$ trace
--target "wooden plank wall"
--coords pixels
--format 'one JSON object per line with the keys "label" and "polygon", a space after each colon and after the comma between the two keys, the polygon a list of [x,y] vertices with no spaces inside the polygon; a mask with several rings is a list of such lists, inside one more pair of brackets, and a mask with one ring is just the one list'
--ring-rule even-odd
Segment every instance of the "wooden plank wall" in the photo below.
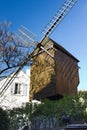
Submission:
{"label": "wooden plank wall", "polygon": [[55,53],[55,57],[56,61],[55,59],[56,63],[55,61],[56,67],[55,66],[56,70],[56,80],[57,78],[56,83],[57,91],[58,93],[64,95],[62,94],[70,95],[74,93],[75,95],[77,92],[77,87],[79,83],[79,78],[78,69],[78,65],[77,61],[66,54],[59,50],[56,50]]}
{"label": "wooden plank wall", "polygon": [[[31,70],[31,75],[30,80],[31,78],[30,87],[30,100],[31,100],[33,99],[35,94],[39,92],[40,92],[39,94],[39,98],[43,98],[44,96],[43,92],[44,93],[42,90],[46,91],[45,92],[45,97],[46,97],[50,94],[51,96],[52,92],[53,94],[55,90],[54,89],[56,89],[56,81],[55,72],[53,67],[49,65],[49,63],[45,61],[44,57],[41,55],[43,55],[45,54],[41,54],[38,56],[37,56],[36,60],[36,64],[34,65],[32,65]],[[38,96],[38,94],[36,97],[37,100]],[[50,86],[55,86],[53,87],[51,88]],[[51,59],[51,63],[52,65],[52,61]],[[46,90],[43,88],[47,88]],[[51,89],[53,88],[53,90]]]}
{"label": "wooden plank wall", "polygon": [[[54,43],[51,41],[47,39],[45,42],[46,45],[45,48],[49,47],[49,45],[53,46],[53,47],[47,50],[54,56],[54,61],[53,58],[48,55],[47,53],[43,52],[40,53],[35,59],[35,63],[31,68],[31,73],[30,94],[30,99],[32,100],[34,98],[45,98],[52,95],[56,95],[57,94],[62,95],[67,94],[65,95],[70,95],[74,93],[75,95],[77,92],[77,87],[79,83],[78,63],[78,61],[64,52],[60,49],[57,48],[59,47],[54,48]],[[44,43],[43,44],[44,46]]]}

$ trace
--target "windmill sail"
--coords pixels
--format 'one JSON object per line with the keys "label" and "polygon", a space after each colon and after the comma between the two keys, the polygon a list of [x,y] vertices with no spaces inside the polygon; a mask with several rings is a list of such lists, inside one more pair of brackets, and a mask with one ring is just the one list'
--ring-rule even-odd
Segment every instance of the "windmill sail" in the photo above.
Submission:
{"label": "windmill sail", "polygon": [[50,35],[61,21],[69,12],[78,0],[66,0],[63,4],[55,14],[49,22],[42,31],[42,33],[43,33],[45,37]]}

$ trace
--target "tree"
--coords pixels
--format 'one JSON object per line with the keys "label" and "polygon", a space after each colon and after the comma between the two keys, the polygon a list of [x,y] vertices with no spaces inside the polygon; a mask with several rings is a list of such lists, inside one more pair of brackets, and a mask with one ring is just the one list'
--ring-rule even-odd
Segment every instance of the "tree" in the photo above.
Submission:
{"label": "tree", "polygon": [[1,78],[10,74],[14,72],[17,67],[19,67],[22,63],[25,58],[29,52],[29,47],[28,49],[26,48],[25,50],[25,43],[20,40],[11,30],[11,24],[6,22],[2,22],[4,23],[0,23],[0,78]]}

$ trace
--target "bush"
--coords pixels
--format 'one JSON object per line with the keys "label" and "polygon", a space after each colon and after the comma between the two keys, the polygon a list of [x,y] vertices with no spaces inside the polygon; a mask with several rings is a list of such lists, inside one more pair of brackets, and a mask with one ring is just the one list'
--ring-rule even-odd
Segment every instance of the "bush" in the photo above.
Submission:
{"label": "bush", "polygon": [[9,128],[9,120],[7,112],[1,108],[0,109],[0,129],[3,130],[8,130]]}

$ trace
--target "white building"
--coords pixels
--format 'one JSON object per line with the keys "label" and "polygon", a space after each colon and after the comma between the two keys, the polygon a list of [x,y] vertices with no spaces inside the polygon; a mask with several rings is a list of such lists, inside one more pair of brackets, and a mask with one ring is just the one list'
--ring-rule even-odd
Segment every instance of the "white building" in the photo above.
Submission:
{"label": "white building", "polygon": [[[13,81],[11,85],[10,84],[8,88],[2,96],[0,96],[0,107],[7,108],[5,109],[10,109],[14,107],[19,107],[23,105],[27,102],[29,102],[29,96],[30,80],[30,70],[29,68],[26,72],[26,73],[22,71],[19,72],[19,73]],[[1,92],[3,88],[3,83],[4,85],[7,79],[6,77],[4,80],[0,81],[0,92]],[[11,77],[8,77],[8,81],[9,79]]]}

